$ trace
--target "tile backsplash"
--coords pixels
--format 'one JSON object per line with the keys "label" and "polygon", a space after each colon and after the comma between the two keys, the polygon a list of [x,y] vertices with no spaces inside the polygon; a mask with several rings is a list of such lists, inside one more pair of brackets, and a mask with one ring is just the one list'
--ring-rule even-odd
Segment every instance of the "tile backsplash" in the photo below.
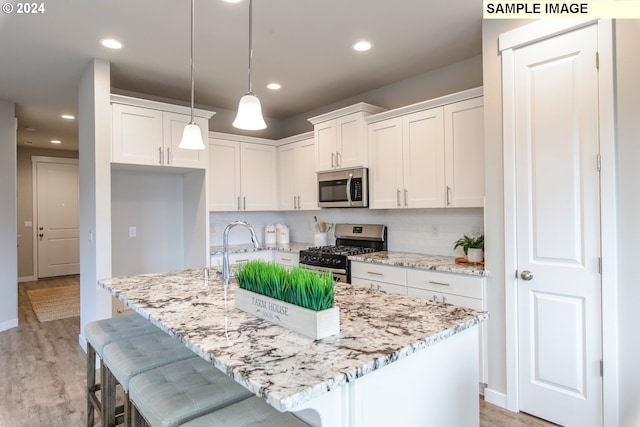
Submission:
{"label": "tile backsplash", "polygon": [[[439,255],[462,256],[462,249],[453,250],[454,242],[463,235],[484,230],[484,213],[482,208],[416,209],[390,210],[379,210],[353,208],[325,209],[315,211],[234,212],[210,212],[210,242],[212,246],[221,246],[224,228],[232,221],[240,219],[249,222],[255,229],[260,239],[264,239],[264,229],[266,225],[280,223],[287,225],[290,230],[290,241],[295,242],[313,242],[314,226],[314,215],[321,221],[332,223],[371,223],[387,225],[388,249],[392,251],[399,251]],[[250,243],[249,232],[242,228],[237,227],[229,232],[229,244]],[[333,232],[330,232],[329,243],[335,243]]]}

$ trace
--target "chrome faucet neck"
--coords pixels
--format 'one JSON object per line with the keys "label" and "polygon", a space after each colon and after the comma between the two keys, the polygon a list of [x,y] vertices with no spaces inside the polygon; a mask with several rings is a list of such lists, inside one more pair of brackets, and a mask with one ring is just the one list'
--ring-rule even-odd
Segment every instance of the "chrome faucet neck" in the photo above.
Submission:
{"label": "chrome faucet neck", "polygon": [[256,249],[260,247],[259,241],[254,229],[248,222],[240,220],[236,220],[227,225],[223,233],[223,269],[222,273],[225,286],[231,276],[230,272],[228,254],[228,235],[230,230],[236,226],[240,225],[248,229],[251,235],[251,240],[253,244]]}

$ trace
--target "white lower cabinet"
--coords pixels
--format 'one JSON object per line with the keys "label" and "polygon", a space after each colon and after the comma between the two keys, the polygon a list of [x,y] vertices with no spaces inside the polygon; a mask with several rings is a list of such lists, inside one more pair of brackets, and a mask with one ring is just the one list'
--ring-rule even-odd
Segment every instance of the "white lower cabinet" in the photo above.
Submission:
{"label": "white lower cabinet", "polygon": [[[485,281],[484,277],[445,273],[408,268],[407,273],[407,285],[408,295],[479,310],[486,311]],[[479,338],[480,355],[479,360],[479,380],[482,384],[487,382],[487,371],[486,342],[487,330],[486,321],[480,325]]]}
{"label": "white lower cabinet", "polygon": [[[271,252],[267,250],[256,250],[258,251],[239,252],[233,253],[229,253],[229,262],[230,266],[242,264],[252,260],[256,260],[271,261]],[[223,264],[223,254],[216,254],[211,256],[211,268],[217,268],[221,269]]]}
{"label": "white lower cabinet", "polygon": [[298,266],[299,260],[299,252],[279,251],[274,251],[273,256],[273,261],[277,264],[281,265],[285,267],[290,268]]}
{"label": "white lower cabinet", "polygon": [[401,267],[388,266],[361,262],[351,262],[351,284],[396,294],[407,295],[406,276],[406,269]]}

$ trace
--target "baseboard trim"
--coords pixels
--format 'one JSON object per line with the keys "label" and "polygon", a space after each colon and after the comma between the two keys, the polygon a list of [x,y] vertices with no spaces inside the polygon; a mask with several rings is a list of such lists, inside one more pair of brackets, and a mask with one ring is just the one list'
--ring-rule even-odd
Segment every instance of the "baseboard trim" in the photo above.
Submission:
{"label": "baseboard trim", "polygon": [[0,332],[17,327],[18,325],[18,319],[17,318],[1,323],[0,324]]}
{"label": "baseboard trim", "polygon": [[18,283],[31,281],[35,281],[36,280],[34,276],[21,276],[23,277],[18,277]]}
{"label": "baseboard trim", "polygon": [[507,398],[506,394],[500,393],[493,390],[487,387],[484,391],[484,399],[485,401],[500,407],[504,409],[508,409],[507,406]]}

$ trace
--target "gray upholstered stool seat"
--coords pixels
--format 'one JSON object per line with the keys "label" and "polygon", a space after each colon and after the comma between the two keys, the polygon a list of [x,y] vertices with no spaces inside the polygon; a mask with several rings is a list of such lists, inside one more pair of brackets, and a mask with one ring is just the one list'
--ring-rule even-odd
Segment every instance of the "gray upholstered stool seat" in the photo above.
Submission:
{"label": "gray upholstered stool seat", "polygon": [[[104,372],[105,383],[110,386],[103,391],[103,402],[115,402],[115,384],[119,382],[125,394],[125,425],[129,425],[130,417],[130,411],[128,393],[130,380],[136,375],[151,369],[195,356],[195,354],[177,340],[157,328],[155,332],[128,339],[116,341],[106,345],[103,350]],[[115,405],[105,405],[103,411],[103,423],[108,427],[115,424]]]}
{"label": "gray upholstered stool seat", "polygon": [[87,426],[94,426],[94,421],[95,411],[102,417],[102,410],[103,404],[102,399],[98,399],[96,392],[100,391],[103,387],[104,381],[100,384],[96,384],[95,368],[96,360],[96,355],[100,357],[100,372],[104,374],[103,358],[103,349],[108,344],[120,340],[152,333],[160,330],[142,317],[136,314],[131,314],[114,318],[100,320],[89,323],[85,327],[85,336],[87,343]]}
{"label": "gray upholstered stool seat", "polygon": [[152,427],[176,427],[190,420],[233,404],[253,396],[253,394],[230,378],[219,371],[209,363],[197,356],[147,371],[136,376],[129,381],[129,397],[135,408]]}
{"label": "gray upholstered stool seat", "polygon": [[182,427],[308,427],[308,425],[290,413],[283,413],[279,412],[268,404],[261,398],[255,396],[182,424]]}

